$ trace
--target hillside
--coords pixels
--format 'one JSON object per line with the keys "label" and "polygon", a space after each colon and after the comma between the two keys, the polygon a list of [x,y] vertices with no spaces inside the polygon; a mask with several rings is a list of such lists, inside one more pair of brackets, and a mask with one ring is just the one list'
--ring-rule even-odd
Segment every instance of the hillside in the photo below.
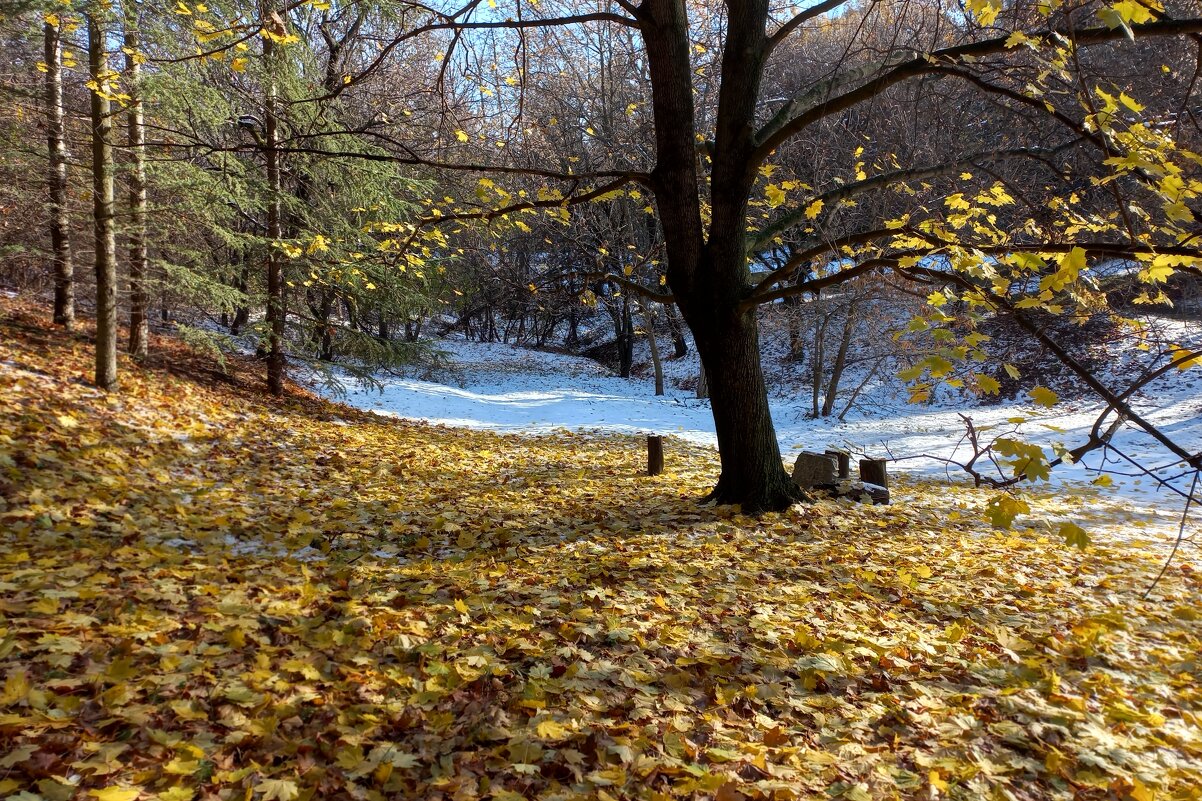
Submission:
{"label": "hillside", "polygon": [[121,391],[107,396],[87,384],[92,356],[84,338],[54,331],[38,311],[0,300],[0,677],[0,797],[134,799],[633,798],[1197,798],[1202,784],[1202,579],[1186,553],[1143,600],[1164,555],[1131,542],[1070,550],[1039,521],[1062,512],[1064,495],[1035,497],[1036,514],[1013,532],[993,532],[981,517],[986,494],[916,478],[900,483],[893,506],[871,508],[823,500],[757,519],[696,504],[717,472],[712,450],[674,439],[665,475],[646,478],[639,437],[577,433],[509,434],[434,426],[371,415],[294,390],[283,402],[260,394],[257,365],[235,358],[224,369],[170,339],[155,339],[146,366],[123,361]]}
{"label": "hillside", "polygon": [[[679,442],[716,447],[710,403],[674,385],[699,370],[696,353],[665,362],[667,395],[655,397],[652,379],[644,373],[625,380],[591,359],[500,343],[470,342],[460,338],[430,341],[447,356],[447,369],[402,375],[380,373],[368,387],[343,375],[344,387],[323,392],[358,408],[411,420],[508,433],[536,434],[569,431],[630,435],[657,433]],[[971,418],[982,443],[1015,435],[1040,445],[1049,455],[1058,447],[1072,448],[1086,441],[1103,406],[1078,387],[1048,380],[1065,395],[1052,409],[1039,406],[1027,395],[1005,400],[945,388],[934,402],[908,403],[909,391],[893,370],[879,371],[859,395],[857,405],[845,418],[808,416],[809,390],[803,365],[780,358],[784,344],[770,327],[765,334],[764,367],[775,390],[770,399],[777,436],[788,462],[800,451],[840,447],[856,456],[889,457],[893,475],[952,484],[971,484],[968,474],[951,462],[968,462],[973,446],[966,434],[964,416]],[[1184,503],[1182,497],[1121,462],[1115,453],[1098,450],[1073,464],[1059,464],[1036,490],[1064,494],[1060,518],[1089,526],[1094,534],[1123,538],[1141,536],[1166,542],[1176,538]],[[1132,399],[1135,407],[1189,449],[1202,448],[1202,401],[1197,370],[1172,370]],[[1129,425],[1117,433],[1111,443],[1123,453],[1147,465],[1163,466],[1167,453],[1151,438]],[[1125,358],[1115,353],[1105,377],[1111,386],[1120,387],[1139,370],[1136,361],[1145,354]],[[1167,467],[1158,473],[1180,492],[1188,491],[1191,472]],[[997,479],[1009,474],[981,459],[982,472]]]}

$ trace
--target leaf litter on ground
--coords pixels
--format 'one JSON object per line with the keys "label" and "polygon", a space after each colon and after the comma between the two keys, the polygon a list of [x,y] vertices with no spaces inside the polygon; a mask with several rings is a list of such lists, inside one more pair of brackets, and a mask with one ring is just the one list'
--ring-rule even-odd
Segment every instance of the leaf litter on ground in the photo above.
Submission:
{"label": "leaf litter on ground", "polygon": [[304,395],[273,402],[255,390],[251,363],[221,374],[169,338],[145,367],[123,362],[122,390],[107,396],[86,385],[91,358],[86,340],[57,332],[25,309],[8,305],[0,334],[0,781],[0,799],[272,799],[963,798],[1195,799],[1202,797],[1202,577],[1180,558],[1146,601],[1140,599],[1164,554],[1125,543],[1070,550],[1051,528],[995,532],[984,521],[985,494],[918,481],[901,485],[888,508],[821,501],[757,519],[696,504],[718,469],[710,450],[670,442],[668,472],[644,476],[642,443],[632,437],[506,436],[386,420]]}

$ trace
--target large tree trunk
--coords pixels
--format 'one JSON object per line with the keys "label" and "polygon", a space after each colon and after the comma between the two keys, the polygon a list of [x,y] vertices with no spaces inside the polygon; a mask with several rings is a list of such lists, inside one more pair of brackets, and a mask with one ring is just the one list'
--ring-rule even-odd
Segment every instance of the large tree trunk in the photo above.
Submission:
{"label": "large tree trunk", "polygon": [[90,76],[95,86],[91,93],[92,156],[96,292],[95,383],[104,390],[115,389],[117,382],[117,352],[116,249],[114,203],[114,177],[111,106],[106,94],[110,89],[107,73],[107,56],[104,34],[96,17],[90,14],[87,19]]}
{"label": "large tree trunk", "polygon": [[148,261],[146,234],[147,199],[146,176],[144,110],[142,97],[140,59],[136,11],[131,4],[125,4],[125,42],[127,90],[131,96],[127,116],[130,168],[128,180],[129,202],[129,270],[130,292],[129,351],[134,358],[144,358],[148,353],[148,298],[145,285]]}
{"label": "large tree trunk", "polygon": [[653,95],[657,164],[651,175],[667,249],[669,285],[694,336],[708,379],[722,468],[721,475],[710,497],[720,503],[739,503],[748,513],[783,509],[801,497],[784,468],[769,409],[759,350],[757,321],[754,310],[740,307],[748,288],[748,271],[744,247],[747,205],[756,174],[750,157],[754,151],[755,109],[767,46],[765,32],[768,10],[767,0],[730,4],[712,162],[711,187],[712,208],[708,236],[701,216],[696,149],[687,5],[679,0],[645,0],[638,15],[646,44]]}
{"label": "large tree trunk", "polygon": [[729,314],[712,316],[708,323],[703,319],[690,322],[709,382],[710,403],[714,418],[722,469],[719,480],[710,497],[719,503],[740,503],[745,513],[782,510],[803,497],[785,470],[770,413],[760,358],[757,322],[754,311],[740,314],[732,310]]}
{"label": "large tree trunk", "polygon": [[[277,95],[275,44],[268,36],[263,38],[263,57],[267,78],[264,120],[264,144],[269,197],[267,207],[268,238],[267,287],[268,291],[267,314],[269,345],[267,360],[267,382],[269,391],[274,395],[282,395],[286,368],[284,345],[286,310],[285,285],[283,274],[283,260],[277,245],[282,237],[281,174],[278,144]],[[268,24],[273,13],[270,3],[266,3],[263,19]]]}
{"label": "large tree trunk", "polygon": [[72,328],[75,318],[74,285],[74,270],[70,240],[67,200],[68,180],[62,81],[62,53],[59,27],[46,22],[44,26],[44,53],[46,66],[45,99],[47,116],[48,166],[48,186],[50,221],[50,234],[54,264],[55,286],[53,320],[57,324]]}

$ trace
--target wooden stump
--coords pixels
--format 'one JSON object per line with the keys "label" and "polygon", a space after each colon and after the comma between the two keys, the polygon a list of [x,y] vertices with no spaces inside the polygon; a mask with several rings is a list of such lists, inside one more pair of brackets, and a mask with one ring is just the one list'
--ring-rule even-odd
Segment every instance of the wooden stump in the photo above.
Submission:
{"label": "wooden stump", "polygon": [[662,474],[664,465],[663,440],[663,436],[659,435],[648,435],[647,440],[647,448],[648,452],[647,469],[648,475],[653,476]]}
{"label": "wooden stump", "polygon": [[845,451],[830,449],[825,451],[825,455],[834,457],[837,461],[838,469],[838,479],[845,479],[850,478],[850,454]]}
{"label": "wooden stump", "polygon": [[803,451],[796,459],[792,476],[794,483],[802,489],[831,486],[835,484],[836,466],[836,460],[829,455]]}
{"label": "wooden stump", "polygon": [[886,469],[887,461],[884,459],[861,459],[859,463],[860,478],[863,482],[876,485],[888,488],[887,467]]}

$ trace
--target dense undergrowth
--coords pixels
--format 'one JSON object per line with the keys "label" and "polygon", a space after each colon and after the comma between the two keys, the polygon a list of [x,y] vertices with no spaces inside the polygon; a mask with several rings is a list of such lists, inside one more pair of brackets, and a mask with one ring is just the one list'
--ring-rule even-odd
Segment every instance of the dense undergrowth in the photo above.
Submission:
{"label": "dense undergrowth", "polygon": [[1162,556],[1130,547],[1092,547],[1082,554],[1035,530],[995,533],[983,525],[976,493],[922,485],[902,486],[892,507],[847,506],[826,500],[758,519],[696,505],[717,467],[710,452],[671,444],[667,474],[641,476],[643,453],[633,438],[511,437],[388,421],[295,393],[280,404],[259,394],[245,364],[231,362],[228,375],[169,340],[154,341],[156,355],[145,367],[124,363],[121,391],[106,396],[87,385],[91,354],[84,338],[52,330],[40,317],[8,303],[0,339],[0,798],[198,799],[553,798],[1083,798],[1202,798],[1202,580],[1189,563],[1177,561],[1146,602],[1140,599]]}

